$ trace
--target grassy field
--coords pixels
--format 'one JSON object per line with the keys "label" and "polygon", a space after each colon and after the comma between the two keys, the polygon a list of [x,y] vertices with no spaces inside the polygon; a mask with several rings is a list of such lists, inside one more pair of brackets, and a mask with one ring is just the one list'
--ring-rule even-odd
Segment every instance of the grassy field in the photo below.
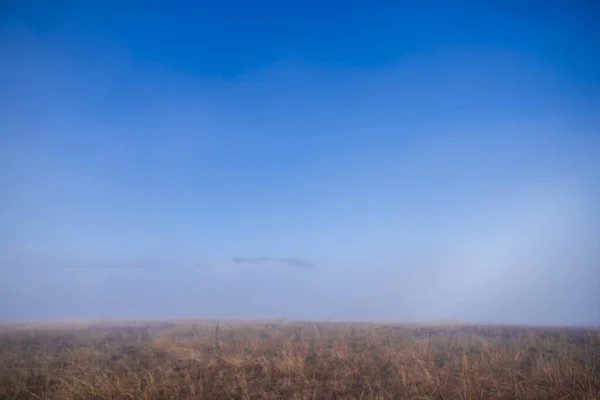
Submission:
{"label": "grassy field", "polygon": [[0,325],[0,399],[7,399],[277,399],[600,399],[600,329],[535,328],[500,326],[417,325],[223,321],[143,322]]}

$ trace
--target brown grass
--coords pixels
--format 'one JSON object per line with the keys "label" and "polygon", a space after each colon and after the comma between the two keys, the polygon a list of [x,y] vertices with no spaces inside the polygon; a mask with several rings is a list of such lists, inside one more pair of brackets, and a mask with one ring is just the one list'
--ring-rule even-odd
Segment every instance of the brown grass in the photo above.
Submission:
{"label": "brown grass", "polygon": [[479,326],[425,326],[370,324],[267,322],[188,322],[91,323],[62,325],[7,325],[0,327],[0,399],[9,399],[302,399],[600,399],[600,330]]}

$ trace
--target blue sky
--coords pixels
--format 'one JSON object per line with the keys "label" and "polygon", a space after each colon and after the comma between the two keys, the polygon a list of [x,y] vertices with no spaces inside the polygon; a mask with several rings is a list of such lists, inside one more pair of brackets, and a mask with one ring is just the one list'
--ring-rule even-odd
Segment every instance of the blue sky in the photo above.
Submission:
{"label": "blue sky", "polygon": [[[591,2],[458,2],[386,3],[330,2],[245,2],[178,4],[64,2],[3,5],[0,22],[0,319],[147,317],[265,317],[410,320],[453,319],[492,322],[594,324],[600,322],[600,131],[600,58],[598,10]],[[313,268],[299,268],[279,260],[289,258],[311,261]],[[270,258],[262,262],[236,263],[233,257]]]}

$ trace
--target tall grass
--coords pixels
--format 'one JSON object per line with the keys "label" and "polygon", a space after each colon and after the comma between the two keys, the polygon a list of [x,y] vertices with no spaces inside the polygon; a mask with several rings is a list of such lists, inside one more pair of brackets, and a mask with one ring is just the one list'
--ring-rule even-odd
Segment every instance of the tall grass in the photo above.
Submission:
{"label": "tall grass", "polygon": [[367,324],[319,323],[197,322],[142,322],[114,324],[93,324],[4,326],[0,328],[0,399],[7,399],[276,399],[591,399],[600,399],[600,330],[487,326],[424,326]]}

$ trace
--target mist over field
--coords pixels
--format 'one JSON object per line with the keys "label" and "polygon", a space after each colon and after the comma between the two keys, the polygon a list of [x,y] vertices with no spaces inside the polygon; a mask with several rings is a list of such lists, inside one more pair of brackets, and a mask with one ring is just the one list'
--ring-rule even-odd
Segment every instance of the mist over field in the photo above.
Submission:
{"label": "mist over field", "polygon": [[0,321],[19,320],[144,318],[280,318],[318,320],[456,321],[486,323],[597,325],[600,321],[600,120],[597,10],[581,5],[548,6],[544,8],[498,4],[458,8],[442,5],[387,11],[349,5],[342,11],[328,4],[320,14],[274,4],[264,8],[240,5],[235,14],[213,5],[206,10],[135,10],[126,6],[89,8],[85,5],[14,7],[0,21]]}

